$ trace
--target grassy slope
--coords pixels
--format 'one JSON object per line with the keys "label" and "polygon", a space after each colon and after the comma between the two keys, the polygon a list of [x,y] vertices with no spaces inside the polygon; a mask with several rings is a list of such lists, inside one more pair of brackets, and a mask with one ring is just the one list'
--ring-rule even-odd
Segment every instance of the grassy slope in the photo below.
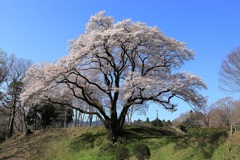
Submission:
{"label": "grassy slope", "polygon": [[[118,143],[110,146],[106,138],[106,134],[103,127],[86,127],[84,128],[56,129],[51,129],[44,131],[34,131],[34,133],[27,136],[23,135],[16,135],[6,142],[0,145],[0,160],[6,159],[17,160],[23,159],[32,160],[38,159],[39,160],[95,160],[110,160],[114,159],[114,153],[116,149],[120,144]],[[240,148],[239,144],[240,138],[240,133],[234,133],[233,136],[228,136],[227,132],[214,132],[214,134],[210,134],[205,131],[190,135],[176,135],[173,131],[162,130],[146,127],[139,128],[133,127],[128,127],[125,131],[126,139],[123,138],[123,142],[129,149],[131,151],[134,144],[139,143],[145,143],[150,147],[152,160],[187,160],[192,159],[192,160],[215,159],[236,159],[240,157]],[[131,152],[131,160],[135,159]]]}

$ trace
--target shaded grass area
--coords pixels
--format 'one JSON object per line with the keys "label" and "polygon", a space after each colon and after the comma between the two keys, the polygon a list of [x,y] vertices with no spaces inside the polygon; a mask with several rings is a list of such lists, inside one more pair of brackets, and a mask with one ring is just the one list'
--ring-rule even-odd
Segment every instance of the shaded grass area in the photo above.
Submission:
{"label": "shaded grass area", "polygon": [[217,159],[223,155],[226,157],[235,157],[239,156],[240,147],[237,145],[240,139],[230,140],[234,136],[228,137],[227,131],[218,129],[214,130],[192,130],[190,134],[178,134],[170,128],[163,128],[141,127],[129,126],[124,129],[124,137],[122,137],[120,142],[114,144],[110,144],[107,139],[106,130],[102,127],[91,127],[62,129],[52,129],[44,131],[34,131],[34,133],[27,136],[25,135],[17,135],[3,144],[0,144],[0,160],[7,159],[15,160],[25,159],[32,160],[36,159],[43,160],[68,160],[72,159],[77,160],[95,160],[93,159],[100,160],[110,160],[114,159],[114,153],[120,145],[125,145],[130,151],[130,159],[134,160],[135,158],[132,152],[133,146],[138,143],[143,143],[149,146],[152,155],[150,159],[157,160],[193,159],[197,160],[208,159]]}
{"label": "shaded grass area", "polygon": [[35,159],[32,157],[37,157],[34,155],[43,155],[47,152],[45,152],[46,147],[51,145],[53,143],[51,142],[56,142],[60,140],[62,135],[63,136],[66,132],[66,130],[65,130],[51,129],[53,130],[41,131],[36,131],[32,134],[26,135],[25,134],[19,135],[14,135],[12,138],[0,145],[0,160],[13,159]]}
{"label": "shaded grass area", "polygon": [[169,137],[168,140],[175,143],[174,149],[177,151],[180,150],[185,150],[189,149],[192,150],[192,154],[188,155],[191,156],[188,158],[194,158],[197,154],[199,158],[204,159],[212,159],[214,151],[223,143],[225,143],[225,141],[228,136],[227,132],[225,131],[220,131],[218,132],[206,135],[195,135],[197,134],[192,135],[178,136],[173,137]]}
{"label": "shaded grass area", "polygon": [[228,138],[228,134],[226,130],[222,129],[192,129],[190,134],[183,134],[181,135],[177,134],[168,128],[163,129],[159,129],[148,127],[143,127],[141,128],[133,128],[129,129],[127,135],[131,140],[133,144],[137,142],[140,143],[144,143],[148,145],[154,153],[151,159],[191,159],[212,159],[214,155],[214,152],[218,149],[220,145],[225,143],[226,139]]}

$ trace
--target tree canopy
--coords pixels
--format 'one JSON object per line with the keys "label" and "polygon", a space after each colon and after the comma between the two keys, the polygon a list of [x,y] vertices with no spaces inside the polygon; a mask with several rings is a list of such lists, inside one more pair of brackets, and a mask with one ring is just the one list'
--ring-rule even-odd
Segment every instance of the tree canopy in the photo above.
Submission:
{"label": "tree canopy", "polygon": [[[70,41],[69,54],[63,57],[59,61],[49,64],[45,63],[38,65],[33,65],[28,71],[23,81],[25,86],[24,91],[21,95],[22,100],[26,104],[38,103],[42,100],[51,100],[49,101],[60,103],[76,108],[83,113],[92,114],[98,116],[103,122],[109,133],[110,137],[114,142],[121,133],[128,109],[133,105],[143,104],[151,101],[160,105],[167,109],[175,110],[177,105],[171,102],[173,98],[179,98],[196,107],[202,107],[207,100],[200,94],[199,90],[207,88],[205,84],[199,77],[187,72],[178,72],[180,68],[185,62],[194,59],[194,53],[185,47],[185,43],[173,39],[166,36],[156,27],[152,27],[140,22],[134,22],[128,19],[115,23],[113,17],[109,16],[105,16],[105,12],[101,11],[90,19],[86,26],[85,32],[76,39]],[[81,101],[94,109],[87,110],[77,105],[76,101]]]}

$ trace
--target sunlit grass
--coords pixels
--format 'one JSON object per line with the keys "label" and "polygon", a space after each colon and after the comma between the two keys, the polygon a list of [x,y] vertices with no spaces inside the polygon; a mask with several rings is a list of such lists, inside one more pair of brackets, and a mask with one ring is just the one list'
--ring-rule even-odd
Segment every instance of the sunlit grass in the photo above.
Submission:
{"label": "sunlit grass", "polygon": [[240,148],[239,144],[240,138],[240,133],[236,132],[230,137],[225,130],[208,130],[206,129],[199,132],[199,130],[192,130],[192,134],[182,135],[177,134],[168,129],[160,129],[149,127],[142,127],[130,126],[125,128],[124,133],[125,137],[121,143],[110,144],[107,137],[104,127],[88,127],[64,129],[51,129],[44,131],[34,131],[34,133],[27,136],[23,135],[15,136],[3,144],[0,144],[0,150],[5,152],[0,152],[0,159],[4,157],[8,157],[12,158],[21,157],[21,159],[25,159],[32,160],[36,159],[41,160],[106,160],[113,160],[117,148],[121,145],[125,145],[130,151],[130,160],[136,160],[132,152],[134,144],[143,143],[149,146],[151,153],[151,160],[185,160],[224,159],[233,159],[240,156]]}

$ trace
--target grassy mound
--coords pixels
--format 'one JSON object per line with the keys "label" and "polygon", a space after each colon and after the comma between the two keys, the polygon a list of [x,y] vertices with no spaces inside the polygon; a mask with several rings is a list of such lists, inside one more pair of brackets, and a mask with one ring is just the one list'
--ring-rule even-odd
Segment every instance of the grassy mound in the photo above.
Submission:
{"label": "grassy mound", "polygon": [[83,160],[113,160],[114,158],[115,152],[120,145],[124,145],[130,152],[130,159],[134,160],[136,159],[133,154],[133,147],[137,144],[141,143],[145,144],[150,148],[152,160],[172,160],[179,159],[177,160],[186,159],[198,160],[209,159],[231,159],[240,157],[240,150],[239,143],[240,133],[235,132],[232,136],[228,136],[227,132],[223,130],[198,130],[194,132],[194,129],[191,134],[179,134],[171,128],[160,129],[148,127],[126,127],[124,131],[125,136],[121,138],[119,142],[112,145],[108,142],[106,132],[103,127],[89,127],[79,128],[57,129],[51,129],[43,131],[35,131],[31,134],[27,135],[16,135],[4,143],[0,144],[0,160],[6,159],[17,160]]}

